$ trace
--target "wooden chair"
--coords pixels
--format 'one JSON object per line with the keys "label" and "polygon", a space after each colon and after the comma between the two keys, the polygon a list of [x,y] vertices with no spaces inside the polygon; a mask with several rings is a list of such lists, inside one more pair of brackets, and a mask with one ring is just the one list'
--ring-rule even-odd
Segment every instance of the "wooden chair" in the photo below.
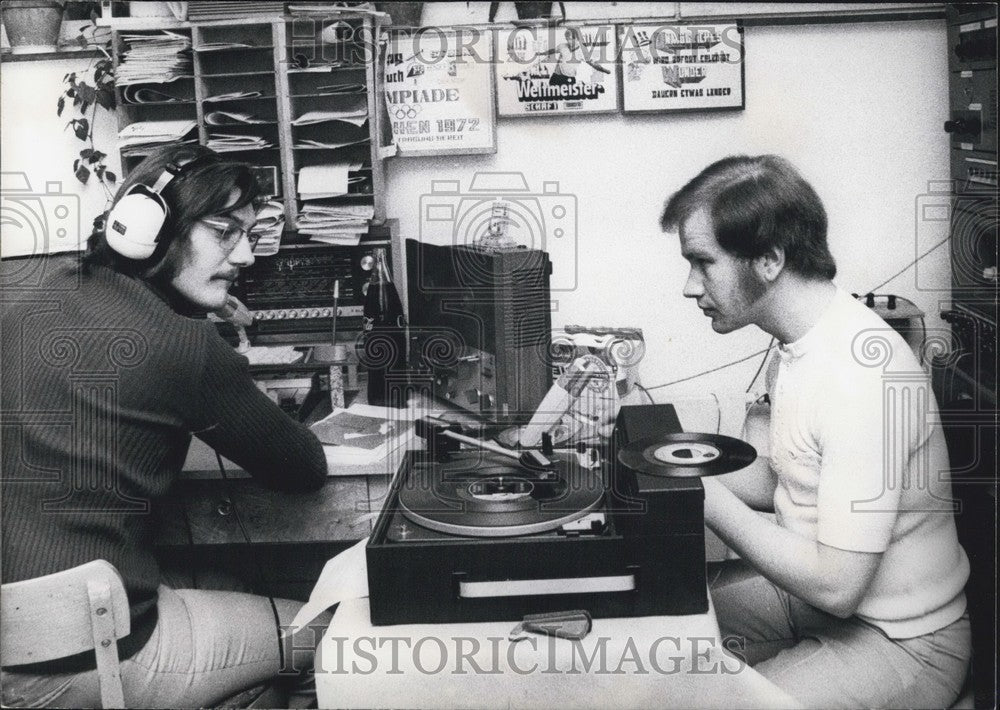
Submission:
{"label": "wooden chair", "polygon": [[95,650],[102,706],[106,708],[125,708],[116,640],[125,637],[130,631],[129,604],[121,577],[113,565],[104,560],[96,560],[74,568],[39,578],[6,584],[0,588],[0,662],[5,667],[53,660],[90,650]]}

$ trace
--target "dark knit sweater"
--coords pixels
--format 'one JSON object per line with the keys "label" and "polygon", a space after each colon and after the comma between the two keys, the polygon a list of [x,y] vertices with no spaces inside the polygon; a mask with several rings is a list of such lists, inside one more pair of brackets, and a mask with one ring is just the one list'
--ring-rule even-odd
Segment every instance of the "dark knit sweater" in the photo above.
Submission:
{"label": "dark knit sweater", "polygon": [[119,645],[123,657],[131,656],[146,643],[155,625],[159,570],[153,555],[151,510],[179,477],[193,433],[272,489],[307,492],[323,485],[327,469],[321,444],[307,428],[289,418],[253,384],[246,360],[220,337],[211,321],[182,314],[147,283],[98,266],[83,274],[72,259],[49,259],[43,284],[29,290],[4,288],[0,305],[2,341],[0,419],[2,442],[2,582],[7,583],[47,575],[97,559],[109,560],[122,575],[131,606],[131,635]]}

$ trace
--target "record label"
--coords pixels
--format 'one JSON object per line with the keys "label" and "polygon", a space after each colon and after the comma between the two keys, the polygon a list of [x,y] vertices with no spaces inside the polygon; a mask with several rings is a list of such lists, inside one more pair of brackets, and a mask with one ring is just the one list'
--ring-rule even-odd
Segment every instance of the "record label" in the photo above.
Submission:
{"label": "record label", "polygon": [[735,438],[721,435],[684,432],[666,434],[640,439],[628,444],[619,451],[618,460],[623,464],[637,471],[662,477],[694,477],[718,475],[739,470],[751,464],[756,458],[756,451],[750,444]]}

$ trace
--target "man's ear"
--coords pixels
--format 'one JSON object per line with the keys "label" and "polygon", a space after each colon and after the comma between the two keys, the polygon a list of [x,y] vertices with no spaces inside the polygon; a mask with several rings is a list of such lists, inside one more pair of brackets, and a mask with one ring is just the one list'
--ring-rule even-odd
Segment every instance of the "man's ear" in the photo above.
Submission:
{"label": "man's ear", "polygon": [[756,257],[753,261],[754,271],[761,280],[768,283],[774,282],[784,269],[785,259],[785,253],[782,247],[775,246],[770,248],[763,255]]}

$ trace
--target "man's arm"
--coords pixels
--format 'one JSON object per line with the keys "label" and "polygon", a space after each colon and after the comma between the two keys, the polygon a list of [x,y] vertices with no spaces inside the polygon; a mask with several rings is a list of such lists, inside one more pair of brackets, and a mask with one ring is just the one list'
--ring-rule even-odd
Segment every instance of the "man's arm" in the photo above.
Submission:
{"label": "man's arm", "polygon": [[194,433],[218,452],[236,463],[267,487],[290,492],[316,490],[326,481],[327,466],[322,445],[309,429],[286,414],[256,387],[250,375],[246,359],[238,354],[215,333],[209,340],[207,360],[199,390],[202,401],[203,428]]}
{"label": "man's arm", "polygon": [[754,510],[769,512],[773,512],[774,507],[773,503],[774,493],[777,486],[777,477],[770,466],[770,461],[768,457],[757,457],[753,463],[741,470],[720,476],[716,478],[739,499]]}
{"label": "man's arm", "polygon": [[723,484],[711,478],[704,478],[706,523],[720,538],[765,577],[788,592],[820,609],[844,619],[853,614],[873,579],[881,558],[881,553],[856,552],[838,549],[800,536],[757,514]]}

